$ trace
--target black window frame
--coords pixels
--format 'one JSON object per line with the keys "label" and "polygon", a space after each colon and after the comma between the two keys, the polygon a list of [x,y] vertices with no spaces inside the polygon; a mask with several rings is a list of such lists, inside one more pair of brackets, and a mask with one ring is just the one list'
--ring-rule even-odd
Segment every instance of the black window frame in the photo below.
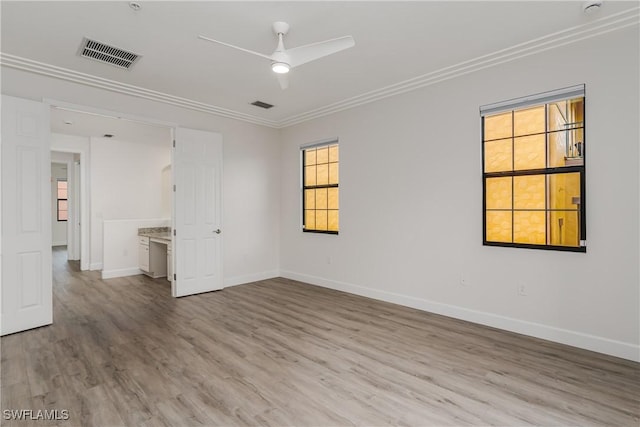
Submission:
{"label": "black window frame", "polygon": [[[310,186],[306,186],[306,157],[305,152],[309,149],[315,149],[325,147],[329,147],[335,145],[339,146],[339,142],[338,139],[330,139],[332,140],[306,145],[300,147],[302,174],[301,196],[302,202],[302,231],[305,233],[311,233],[335,235],[339,235],[339,225],[337,230],[328,230],[306,229],[306,203],[305,190],[312,189],[335,188],[339,188],[339,179],[337,184],[316,185]],[[338,218],[340,214],[340,210],[338,207]],[[340,160],[337,161],[338,165],[340,164]]]}
{"label": "black window frame", "polygon": [[[56,179],[56,209],[57,221],[60,222],[68,222],[68,212],[69,214],[68,205],[68,180],[66,179],[58,178],[60,179]],[[67,198],[63,199],[58,197],[59,187],[59,182],[67,182]],[[67,211],[67,219],[60,219],[60,202],[63,201],[67,202],[67,209],[63,211]]]}
{"label": "black window frame", "polygon": [[[545,107],[545,162],[548,162],[549,134],[565,130],[549,131],[548,126],[548,108],[550,103],[579,98],[580,96],[569,95],[546,100],[545,94],[533,95],[539,98],[539,102],[526,102],[521,103],[517,100],[507,101],[514,104],[514,108],[507,108],[487,114],[481,114],[481,148],[482,170],[482,216],[483,246],[492,246],[561,251],[584,253],[587,251],[586,240],[586,156],[587,148],[586,125],[587,121],[586,112],[586,93],[584,85],[580,85],[582,89],[583,109],[582,134],[583,142],[581,149],[582,165],[551,167],[537,169],[517,170],[494,172],[485,172],[485,143],[495,140],[485,141],[484,126],[485,116],[511,111],[513,120],[513,112],[544,105]],[[580,191],[580,204],[577,210],[579,225],[579,246],[569,246],[561,245],[487,241],[487,195],[486,190],[488,178],[503,177],[532,176],[530,175],[545,176],[545,186],[548,186],[548,176],[567,173],[579,173]],[[545,209],[529,209],[525,211],[545,211],[545,241],[549,242],[548,213],[554,211],[545,205]],[[514,230],[513,213],[520,210],[514,208],[512,204],[511,209],[503,209],[512,212],[512,241]],[[515,161],[515,152],[512,145],[512,161]],[[514,145],[513,125],[512,121],[512,133],[511,140]],[[513,203],[513,180],[512,182],[512,203]],[[530,135],[518,135],[518,137],[525,137]]]}

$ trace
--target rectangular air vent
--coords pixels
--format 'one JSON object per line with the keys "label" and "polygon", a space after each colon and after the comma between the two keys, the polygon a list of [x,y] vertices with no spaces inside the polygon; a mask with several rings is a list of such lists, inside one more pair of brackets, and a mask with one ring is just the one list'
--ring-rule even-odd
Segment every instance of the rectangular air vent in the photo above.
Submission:
{"label": "rectangular air vent", "polygon": [[275,105],[270,104],[260,101],[255,101],[250,104],[252,105],[266,109],[272,108]]}
{"label": "rectangular air vent", "polygon": [[113,65],[120,68],[130,69],[137,60],[141,57],[140,55],[93,40],[84,37],[77,53],[81,56],[101,62]]}

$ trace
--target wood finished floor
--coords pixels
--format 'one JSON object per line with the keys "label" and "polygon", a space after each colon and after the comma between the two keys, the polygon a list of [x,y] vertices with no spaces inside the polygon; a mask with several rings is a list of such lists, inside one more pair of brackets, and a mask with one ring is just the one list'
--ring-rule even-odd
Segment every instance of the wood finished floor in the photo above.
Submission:
{"label": "wood finished floor", "polygon": [[224,426],[247,425],[308,426],[558,425],[638,426],[640,422],[640,364],[513,334],[415,310],[284,279],[275,279],[229,288],[222,291],[178,299],[171,298],[168,282],[139,276],[101,281],[97,272],[80,272],[76,263],[67,263],[65,252],[54,250],[54,325],[1,338],[2,409],[68,409],[69,421],[12,422],[3,420],[1,425],[120,426]]}

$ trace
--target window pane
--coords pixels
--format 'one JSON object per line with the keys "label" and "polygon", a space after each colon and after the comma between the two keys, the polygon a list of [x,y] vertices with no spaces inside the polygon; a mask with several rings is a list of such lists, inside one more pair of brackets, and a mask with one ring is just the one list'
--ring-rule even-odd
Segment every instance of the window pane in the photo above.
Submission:
{"label": "window pane", "polygon": [[67,189],[67,181],[62,181],[58,180],[57,183],[58,189]]}
{"label": "window pane", "polygon": [[329,184],[338,184],[339,182],[339,164],[337,163],[330,163],[329,166]]}
{"label": "window pane", "polygon": [[327,202],[328,204],[327,195],[327,190],[328,189],[325,188],[321,189],[317,189],[316,192],[316,201],[315,205],[316,209],[327,209]]}
{"label": "window pane", "polygon": [[509,243],[512,242],[512,211],[486,211],[486,240],[494,242],[505,242]]}
{"label": "window pane", "polygon": [[319,148],[315,151],[317,151],[317,159],[316,157],[317,164],[328,163],[328,151],[329,151],[328,147],[323,147],[325,148]]}
{"label": "window pane", "polygon": [[328,164],[319,164],[315,167],[317,167],[317,178],[316,185],[327,185],[329,182],[329,171]]}
{"label": "window pane", "polygon": [[532,175],[528,176],[518,176],[514,177],[514,209],[545,209],[545,189],[546,185],[545,175]]}
{"label": "window pane", "polygon": [[546,241],[546,234],[545,211],[516,211],[514,214],[514,222],[513,226],[514,230],[514,242],[518,243],[539,244],[544,245]]}
{"label": "window pane", "polygon": [[329,210],[328,213],[328,230],[333,231],[338,231],[339,229],[339,218],[338,211],[336,210]]}
{"label": "window pane", "polygon": [[339,209],[339,193],[338,188],[329,188],[328,191],[328,209]]}
{"label": "window pane", "polygon": [[325,210],[317,210],[316,213],[316,225],[315,229],[318,230],[324,231],[328,230],[327,223],[327,211]]}
{"label": "window pane", "polygon": [[308,166],[315,165],[316,163],[316,149],[308,149],[306,150],[305,151],[305,165]]}
{"label": "window pane", "polygon": [[584,98],[581,97],[570,100],[566,100],[554,103],[548,104],[548,127],[549,131],[562,130],[569,128],[581,127],[584,126]]}
{"label": "window pane", "polygon": [[305,228],[311,230],[315,229],[315,210],[305,210]]}
{"label": "window pane", "polygon": [[305,186],[311,186],[316,185],[316,166],[309,166],[305,167]]}
{"label": "window pane", "polygon": [[512,139],[504,139],[502,140],[490,141],[484,143],[485,168],[485,172],[493,172],[512,171]]}
{"label": "window pane", "polygon": [[549,213],[549,222],[548,227],[549,229],[548,244],[563,246],[579,246],[580,225],[579,222],[579,212],[575,211],[553,211]]}
{"label": "window pane", "polygon": [[554,174],[548,175],[549,189],[549,209],[558,209],[577,210],[581,201],[580,196],[580,173],[570,173]]}
{"label": "window pane", "polygon": [[573,130],[553,132],[549,134],[549,167],[557,167],[583,165],[584,141],[583,135],[584,133],[583,129],[573,129]]}
{"label": "window pane", "polygon": [[512,113],[510,112],[498,114],[499,115],[488,116],[484,118],[484,141],[505,138],[510,138],[512,135]]}
{"label": "window pane", "polygon": [[486,209],[512,209],[512,177],[500,177],[498,178],[486,178]]}
{"label": "window pane", "polygon": [[65,199],[69,198],[67,196],[68,190],[66,189],[60,189],[60,187],[57,191],[57,198],[60,199]]}
{"label": "window pane", "polygon": [[545,134],[537,135],[515,138],[514,141],[514,170],[541,169],[546,167],[545,148]]}
{"label": "window pane", "polygon": [[520,110],[514,112],[514,136],[526,135],[545,132],[545,105],[541,106]]}
{"label": "window pane", "polygon": [[339,160],[339,150],[338,145],[333,145],[329,147],[329,162],[338,162]]}
{"label": "window pane", "polygon": [[65,210],[62,210],[58,211],[58,220],[61,221],[67,221],[68,219],[68,212]]}
{"label": "window pane", "polygon": [[68,210],[68,207],[67,200],[58,200],[58,210]]}
{"label": "window pane", "polygon": [[305,195],[305,209],[315,209],[315,191],[317,191],[312,189],[308,189],[304,191]]}

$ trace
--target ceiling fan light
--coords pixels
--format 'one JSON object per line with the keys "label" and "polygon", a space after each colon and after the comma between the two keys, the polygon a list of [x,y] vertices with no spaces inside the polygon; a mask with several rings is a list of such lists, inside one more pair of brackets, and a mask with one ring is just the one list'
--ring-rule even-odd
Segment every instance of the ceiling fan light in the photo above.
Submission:
{"label": "ceiling fan light", "polygon": [[272,70],[276,73],[281,74],[285,74],[289,72],[290,68],[289,64],[282,62],[276,62],[272,63]]}

